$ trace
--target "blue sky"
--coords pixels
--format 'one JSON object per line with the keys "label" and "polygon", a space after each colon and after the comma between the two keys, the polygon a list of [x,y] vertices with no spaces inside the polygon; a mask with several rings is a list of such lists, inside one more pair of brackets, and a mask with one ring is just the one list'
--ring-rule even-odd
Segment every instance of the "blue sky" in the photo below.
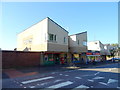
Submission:
{"label": "blue sky", "polygon": [[70,35],[73,34],[82,32],[87,31],[88,33],[88,41],[100,40],[103,44],[110,43],[118,43],[118,3],[116,2],[44,2],[46,3],[40,2],[20,2],[16,3],[12,2],[6,2],[2,3],[2,28],[0,28],[2,31],[2,44],[0,44],[0,47],[3,49],[7,49],[12,50],[17,47],[17,35],[20,31],[21,32],[32,25],[38,22],[47,17],[49,17],[52,19],[64,28],[67,29]]}

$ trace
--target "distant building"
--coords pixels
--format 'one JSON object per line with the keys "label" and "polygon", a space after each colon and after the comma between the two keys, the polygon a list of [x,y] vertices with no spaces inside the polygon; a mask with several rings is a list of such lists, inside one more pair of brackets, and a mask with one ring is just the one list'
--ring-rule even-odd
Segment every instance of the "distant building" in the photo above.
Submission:
{"label": "distant building", "polygon": [[[90,58],[95,59],[99,61],[102,60],[106,60],[106,55],[110,55],[110,52],[107,45],[102,44],[100,41],[92,41],[87,43],[89,53],[91,50],[91,55],[87,55],[92,57],[88,57]],[[97,53],[97,54],[96,55],[96,53]],[[93,58],[93,57],[94,57],[95,58]]]}

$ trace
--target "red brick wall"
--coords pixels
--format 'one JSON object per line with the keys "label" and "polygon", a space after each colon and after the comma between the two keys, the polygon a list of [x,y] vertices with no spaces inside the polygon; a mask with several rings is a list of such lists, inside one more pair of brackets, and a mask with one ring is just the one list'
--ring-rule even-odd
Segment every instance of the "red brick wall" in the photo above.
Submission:
{"label": "red brick wall", "polygon": [[32,66],[36,66],[40,65],[40,52],[30,52],[16,51],[2,51],[2,66],[3,70],[5,68],[10,68],[23,67]]}

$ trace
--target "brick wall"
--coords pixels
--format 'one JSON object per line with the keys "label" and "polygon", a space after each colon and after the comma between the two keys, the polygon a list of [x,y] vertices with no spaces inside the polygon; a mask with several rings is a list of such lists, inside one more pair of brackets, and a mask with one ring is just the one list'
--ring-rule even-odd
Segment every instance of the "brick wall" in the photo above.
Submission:
{"label": "brick wall", "polygon": [[40,52],[30,52],[16,51],[2,51],[2,66],[3,70],[5,68],[10,68],[23,67],[32,66],[36,66],[40,65],[40,54],[41,56]]}

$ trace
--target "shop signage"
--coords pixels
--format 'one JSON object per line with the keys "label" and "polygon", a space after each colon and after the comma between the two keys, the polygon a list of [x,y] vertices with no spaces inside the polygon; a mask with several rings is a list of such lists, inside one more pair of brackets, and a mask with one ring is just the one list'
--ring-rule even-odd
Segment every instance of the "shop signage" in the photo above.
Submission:
{"label": "shop signage", "polygon": [[100,55],[100,53],[94,53],[96,52],[92,53],[86,53],[86,55]]}

